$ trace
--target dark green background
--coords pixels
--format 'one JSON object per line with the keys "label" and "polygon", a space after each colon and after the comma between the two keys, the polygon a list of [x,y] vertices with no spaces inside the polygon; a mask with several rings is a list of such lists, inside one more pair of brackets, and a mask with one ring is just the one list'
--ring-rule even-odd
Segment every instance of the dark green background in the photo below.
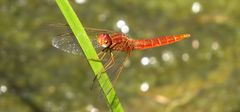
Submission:
{"label": "dark green background", "polygon": [[[134,51],[129,59],[129,66],[125,67],[118,82],[115,87],[124,108],[127,112],[158,112],[162,111],[171,112],[236,112],[240,111],[240,67],[239,59],[240,55],[240,15],[239,0],[224,0],[198,1],[201,5],[201,12],[194,14],[191,9],[193,4],[197,0],[173,0],[169,1],[165,0],[153,0],[149,1],[143,0],[88,0],[83,4],[78,4],[71,2],[83,25],[92,27],[116,30],[116,22],[121,19],[125,20],[130,29],[129,36],[134,39],[143,38],[148,38],[161,35],[168,35],[184,33],[190,33],[191,37],[175,44],[147,50],[143,51]],[[99,90],[91,90],[90,87],[92,83],[93,73],[84,57],[68,54],[51,46],[51,39],[57,34],[47,25],[58,23],[66,23],[54,0],[0,0],[0,88],[7,87],[7,92],[0,91],[0,112],[82,112],[87,111],[87,107],[93,106],[102,112],[108,110]],[[157,60],[156,64],[145,66],[141,64],[141,57],[153,57]],[[141,92],[139,88],[143,82],[148,82],[150,86],[149,91],[145,92]],[[162,56],[166,52],[171,54],[173,61],[163,61]],[[189,60],[185,62],[181,59],[184,53],[189,54]],[[191,46],[195,40],[199,41],[199,48],[195,49]],[[216,43],[220,46],[217,50],[211,48]]]}

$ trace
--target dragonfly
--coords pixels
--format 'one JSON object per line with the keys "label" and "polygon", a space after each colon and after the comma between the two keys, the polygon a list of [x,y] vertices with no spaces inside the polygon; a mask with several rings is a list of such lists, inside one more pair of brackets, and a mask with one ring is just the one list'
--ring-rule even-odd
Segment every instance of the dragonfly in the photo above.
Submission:
{"label": "dragonfly", "polygon": [[[97,32],[93,35],[96,35],[95,38],[92,38],[92,43],[98,53],[98,57],[102,62],[107,73],[114,76],[114,77],[110,79],[114,82],[112,83],[115,84],[119,77],[120,73],[121,72],[128,57],[131,56],[132,51],[149,49],[157,47],[171,44],[184,39],[190,37],[190,34],[183,34],[167,36],[159,36],[151,38],[143,39],[130,39],[127,34],[120,32],[111,31],[111,30],[92,28],[85,28],[88,34],[92,32]],[[82,54],[82,51],[74,35],[71,31],[68,25],[59,25],[65,27],[67,31],[64,33],[57,36],[52,39],[52,45],[57,48],[69,53],[76,54]]]}

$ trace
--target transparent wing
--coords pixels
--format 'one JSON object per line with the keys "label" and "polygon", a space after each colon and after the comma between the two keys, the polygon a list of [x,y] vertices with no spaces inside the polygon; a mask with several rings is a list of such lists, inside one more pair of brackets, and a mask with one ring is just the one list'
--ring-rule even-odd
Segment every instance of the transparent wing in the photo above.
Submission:
{"label": "transparent wing", "polygon": [[[50,24],[50,25],[54,31],[55,32],[61,35],[55,36],[52,40],[52,45],[57,48],[62,50],[68,53],[75,54],[82,54],[82,50],[79,45],[76,38],[70,28],[67,24],[57,23],[59,24]],[[116,33],[113,31],[104,29],[90,28],[85,28],[85,29],[90,37],[92,43],[97,52],[99,52],[103,49],[97,42],[97,38],[96,38],[98,34],[103,33],[107,33],[111,34],[112,33]],[[59,32],[65,32],[60,34]]]}
{"label": "transparent wing", "polygon": [[79,45],[75,37],[74,38],[72,33],[66,33],[61,35],[60,35],[53,38],[52,41],[52,45],[57,48],[69,53],[76,54],[82,54],[82,50]]}
{"label": "transparent wing", "polygon": [[[107,73],[108,73],[109,77],[113,83],[117,83],[116,82],[118,79],[121,72],[124,67],[124,65],[127,59],[128,55],[127,53],[119,51],[107,51],[103,53],[106,53],[102,59],[103,60],[101,60]],[[98,57],[101,58],[101,56]]]}
{"label": "transparent wing", "polygon": [[107,73],[111,76],[109,76],[113,83],[114,84],[116,83],[119,78],[120,75],[123,69],[125,64],[128,57],[128,54],[124,52],[115,51],[111,53],[115,54],[113,55],[114,57],[114,61],[115,61],[113,66],[107,70]]}

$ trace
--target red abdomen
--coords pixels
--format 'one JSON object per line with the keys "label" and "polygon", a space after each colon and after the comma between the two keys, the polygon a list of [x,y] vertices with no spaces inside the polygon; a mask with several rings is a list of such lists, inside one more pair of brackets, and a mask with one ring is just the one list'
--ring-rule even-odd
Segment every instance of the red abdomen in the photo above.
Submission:
{"label": "red abdomen", "polygon": [[136,50],[141,50],[155,47],[162,46],[174,43],[185,38],[190,37],[190,34],[179,34],[181,35],[169,36],[163,36],[155,38],[148,39],[132,40],[133,44],[133,49]]}

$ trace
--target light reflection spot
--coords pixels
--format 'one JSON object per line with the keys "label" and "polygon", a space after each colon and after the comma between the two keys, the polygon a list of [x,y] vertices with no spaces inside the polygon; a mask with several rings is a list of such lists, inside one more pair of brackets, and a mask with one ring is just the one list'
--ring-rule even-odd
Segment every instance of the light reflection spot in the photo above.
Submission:
{"label": "light reflection spot", "polygon": [[0,93],[4,93],[7,92],[7,88],[8,89],[6,85],[1,85],[0,88]]}
{"label": "light reflection spot", "polygon": [[172,52],[168,51],[166,53],[165,51],[162,55],[162,60],[166,62],[170,62],[168,61],[172,62],[174,60]]}
{"label": "light reflection spot", "polygon": [[126,34],[127,33],[129,32],[129,27],[126,25],[125,25],[121,27],[121,32]]}
{"label": "light reflection spot", "polygon": [[141,60],[141,64],[145,66],[150,64],[150,61],[148,57],[143,57]]}
{"label": "light reflection spot", "polygon": [[147,92],[149,89],[149,83],[145,82],[141,84],[140,89],[142,92]]}
{"label": "light reflection spot", "polygon": [[153,65],[157,63],[157,61],[156,57],[150,57],[150,64],[152,64]]}
{"label": "light reflection spot", "polygon": [[161,95],[157,95],[155,98],[157,102],[158,102],[162,104],[167,104],[171,101],[165,96]]}
{"label": "light reflection spot", "polygon": [[194,49],[198,49],[200,45],[199,41],[197,40],[193,40],[192,42],[192,46]]}
{"label": "light reflection spot", "polygon": [[76,3],[81,4],[83,4],[87,1],[85,0],[75,0]]}
{"label": "light reflection spot", "polygon": [[118,28],[121,28],[126,25],[126,22],[123,20],[118,20],[116,24]]}
{"label": "light reflection spot", "polygon": [[92,108],[90,112],[98,112],[100,111],[96,108]]}
{"label": "light reflection spot", "polygon": [[201,4],[198,2],[194,2],[192,5],[192,12],[195,13],[199,13],[201,9]]}
{"label": "light reflection spot", "polygon": [[212,49],[214,50],[218,50],[219,48],[219,43],[217,42],[213,42],[212,45]]}
{"label": "light reflection spot", "polygon": [[99,112],[99,110],[95,107],[93,105],[89,104],[88,106],[87,104],[86,110],[89,112]]}
{"label": "light reflection spot", "polygon": [[182,56],[182,60],[186,62],[187,61],[189,60],[189,54],[188,53],[184,53]]}

